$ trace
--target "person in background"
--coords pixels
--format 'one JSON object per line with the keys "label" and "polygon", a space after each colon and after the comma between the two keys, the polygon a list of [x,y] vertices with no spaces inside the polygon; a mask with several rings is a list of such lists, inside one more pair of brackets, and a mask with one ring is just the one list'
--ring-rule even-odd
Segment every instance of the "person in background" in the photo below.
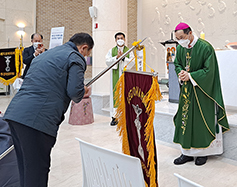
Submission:
{"label": "person in background", "polygon": [[[133,60],[134,56],[133,52],[131,52],[125,57],[117,64],[111,69],[111,80],[110,99],[110,115],[112,118],[112,120],[110,124],[112,126],[117,125],[118,122],[117,121],[115,117],[114,119],[115,109],[116,106],[114,106],[115,102],[113,98],[114,94],[114,88],[119,78],[122,74],[124,68],[127,64],[127,69],[131,69],[135,64],[135,61]],[[121,32],[119,32],[115,34],[115,38],[116,46],[109,50],[106,56],[106,62],[107,66],[110,66],[111,65],[126,52],[130,49],[126,46],[125,45],[125,34]]]}
{"label": "person in background", "polygon": [[48,182],[48,175],[50,168],[50,155],[52,148],[56,142],[57,132],[67,110],[70,102],[72,100],[77,103],[80,102],[84,95],[88,93],[88,89],[84,84],[84,74],[86,70],[86,63],[85,56],[89,56],[94,45],[94,41],[90,35],[86,33],[77,33],[71,37],[69,41],[63,45],[54,48],[40,55],[32,61],[31,66],[26,76],[20,89],[12,100],[5,113],[3,119],[9,123],[16,152],[20,176],[21,187],[46,187]]}
{"label": "person in background", "polygon": [[23,62],[26,66],[24,70],[24,72],[22,76],[22,79],[24,79],[31,64],[32,60],[42,53],[48,50],[44,48],[43,41],[43,36],[41,34],[35,33],[31,35],[31,39],[32,45],[30,47],[26,47],[23,52]]}
{"label": "person in background", "polygon": [[192,162],[196,156],[195,163],[198,166],[205,164],[209,155],[219,155],[223,153],[223,146],[222,133],[228,131],[229,127],[225,110],[222,94],[220,81],[218,64],[214,49],[211,44],[204,40],[193,35],[191,28],[185,23],[179,23],[175,29],[175,35],[179,45],[177,49],[176,57],[174,62],[175,66],[175,70],[180,80],[181,86],[178,111],[174,117],[175,130],[173,142],[181,145],[181,156],[174,160],[174,164],[179,165],[191,161]]}

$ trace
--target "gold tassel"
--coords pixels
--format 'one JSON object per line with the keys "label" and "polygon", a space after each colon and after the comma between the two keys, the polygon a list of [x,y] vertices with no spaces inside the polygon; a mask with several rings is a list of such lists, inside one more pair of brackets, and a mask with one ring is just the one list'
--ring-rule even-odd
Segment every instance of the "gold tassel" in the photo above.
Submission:
{"label": "gold tassel", "polygon": [[146,50],[144,45],[143,52],[143,63],[144,61],[143,66],[143,71],[146,71]]}
{"label": "gold tassel", "polygon": [[155,101],[157,100],[161,100],[162,98],[162,96],[160,92],[159,85],[157,79],[157,77],[152,77],[153,81],[152,80],[152,85],[150,89],[147,93],[143,99],[143,102],[146,108],[146,112],[148,115],[149,116],[145,125],[145,139],[147,142],[148,159],[148,163],[150,178],[150,187],[156,187],[156,183],[155,178],[156,180],[156,174],[154,158],[155,157],[154,148],[154,131],[153,124],[155,113]]}
{"label": "gold tassel", "polygon": [[116,102],[115,101],[115,106],[118,106],[115,117],[118,121],[117,128],[116,130],[118,131],[122,142],[122,150],[124,154],[130,155],[130,151],[129,146],[127,133],[126,122],[126,114],[125,105],[124,86],[124,72],[120,77],[115,87],[115,93],[114,98]]}

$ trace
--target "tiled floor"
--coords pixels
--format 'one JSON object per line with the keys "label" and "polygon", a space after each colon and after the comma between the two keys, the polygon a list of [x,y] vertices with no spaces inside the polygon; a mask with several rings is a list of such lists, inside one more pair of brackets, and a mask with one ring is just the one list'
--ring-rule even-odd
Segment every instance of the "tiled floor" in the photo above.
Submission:
{"label": "tiled floor", "polygon": [[[78,126],[68,125],[68,111],[66,114],[66,119],[61,125],[58,135],[57,142],[52,152],[52,164],[49,179],[49,187],[82,187],[82,172],[79,143],[74,139],[77,137],[83,140],[94,144],[103,147],[116,151],[121,152],[121,144],[115,127],[109,126],[110,118],[108,117],[98,115],[94,115],[95,119],[94,123],[90,125]],[[175,187],[179,185],[176,177],[172,174],[177,173],[189,179],[206,187],[233,187],[237,186],[237,162],[219,157],[210,157],[205,165],[201,166],[195,166],[194,161],[180,166],[175,166],[173,163],[173,159],[178,156],[179,156],[180,152],[175,144],[170,144],[156,140],[158,154],[159,186],[162,187]],[[11,99],[11,96],[0,96],[0,111],[4,112]],[[174,110],[172,105],[170,109],[168,105],[165,105],[166,109],[164,110]]]}

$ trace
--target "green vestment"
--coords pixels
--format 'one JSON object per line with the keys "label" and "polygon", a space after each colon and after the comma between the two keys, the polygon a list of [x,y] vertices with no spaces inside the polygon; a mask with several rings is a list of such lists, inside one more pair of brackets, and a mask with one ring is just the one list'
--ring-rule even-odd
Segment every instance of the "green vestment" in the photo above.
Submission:
{"label": "green vestment", "polygon": [[[215,108],[216,106],[217,120],[218,124],[222,127],[222,133],[230,129],[228,124],[222,96],[220,81],[218,65],[214,49],[206,40],[198,39],[195,45],[190,49],[183,48],[179,45],[177,48],[176,58],[174,62],[175,66],[175,70],[177,74],[182,70],[186,70],[185,67],[189,64],[189,72],[192,78],[197,83],[194,87],[190,80],[183,83],[180,92],[179,105],[178,110],[174,118],[175,129],[174,142],[180,144],[184,149],[197,148],[207,148],[215,138],[216,131],[218,134],[219,126],[215,124]],[[189,53],[190,59],[188,63],[187,53]]]}
{"label": "green vestment", "polygon": [[[116,84],[119,79],[119,62],[117,68],[118,69],[112,69],[113,86],[113,97],[114,95],[115,90],[114,89]],[[116,45],[113,49],[112,47],[112,57],[117,56],[118,52],[118,48]],[[124,46],[123,53],[127,52],[129,49],[128,47]],[[125,57],[129,58],[129,54]],[[114,107],[115,105],[115,99],[114,101]]]}

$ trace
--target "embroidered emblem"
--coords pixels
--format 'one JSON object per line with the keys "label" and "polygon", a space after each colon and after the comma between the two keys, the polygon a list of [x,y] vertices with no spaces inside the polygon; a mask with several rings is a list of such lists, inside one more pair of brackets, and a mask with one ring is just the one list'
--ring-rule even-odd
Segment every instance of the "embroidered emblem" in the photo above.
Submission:
{"label": "embroidered emblem", "polygon": [[10,60],[11,56],[5,56],[4,58],[7,60],[5,61],[7,66],[5,69],[7,73],[8,72],[10,71],[9,63],[10,65]]}
{"label": "embroidered emblem", "polygon": [[185,68],[188,73],[190,70],[190,62],[191,56],[189,56],[189,52],[187,52],[186,61],[186,67]]}
{"label": "embroidered emblem", "polygon": [[184,92],[182,94],[183,99],[184,103],[183,107],[182,108],[182,123],[181,127],[183,131],[182,134],[183,135],[185,134],[186,126],[187,126],[188,112],[189,107],[190,103],[190,102],[189,98],[190,94],[187,90],[187,86],[186,88],[187,82],[185,82],[184,85]]}
{"label": "embroidered emblem", "polygon": [[139,120],[139,116],[142,112],[142,109],[138,107],[140,106],[138,104],[136,105],[132,104],[133,107],[136,114],[136,118],[134,122],[137,129],[137,132],[139,141],[138,152],[144,161],[144,151],[141,145],[141,136],[140,132],[141,126],[141,122]]}

